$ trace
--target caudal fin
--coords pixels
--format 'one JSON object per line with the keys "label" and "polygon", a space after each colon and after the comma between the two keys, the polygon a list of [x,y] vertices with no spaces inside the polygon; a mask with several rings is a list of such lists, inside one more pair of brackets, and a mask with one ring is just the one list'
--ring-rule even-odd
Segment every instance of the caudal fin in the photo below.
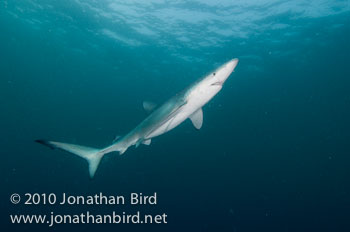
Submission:
{"label": "caudal fin", "polygon": [[104,154],[108,153],[103,150],[105,149],[99,149],[73,144],[64,143],[51,141],[41,140],[36,140],[34,141],[54,149],[60,149],[84,158],[88,163],[89,167],[89,173],[91,178],[93,178],[100,162]]}

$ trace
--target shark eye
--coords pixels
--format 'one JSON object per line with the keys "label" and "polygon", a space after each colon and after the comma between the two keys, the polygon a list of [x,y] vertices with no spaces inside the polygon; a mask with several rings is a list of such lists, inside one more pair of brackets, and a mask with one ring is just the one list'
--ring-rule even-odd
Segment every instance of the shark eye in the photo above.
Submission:
{"label": "shark eye", "polygon": [[214,76],[217,74],[214,72],[213,75]]}

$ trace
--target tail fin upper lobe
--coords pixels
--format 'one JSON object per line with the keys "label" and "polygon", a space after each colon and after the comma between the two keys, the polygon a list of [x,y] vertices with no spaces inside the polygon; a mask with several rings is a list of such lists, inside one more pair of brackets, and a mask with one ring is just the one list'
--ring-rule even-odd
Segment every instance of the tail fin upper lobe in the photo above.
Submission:
{"label": "tail fin upper lobe", "polygon": [[37,142],[53,149],[60,149],[84,158],[88,163],[89,167],[89,173],[91,178],[93,178],[100,162],[104,154],[109,153],[104,151],[106,149],[99,149],[73,144],[64,143],[51,141],[41,140],[34,140]]}

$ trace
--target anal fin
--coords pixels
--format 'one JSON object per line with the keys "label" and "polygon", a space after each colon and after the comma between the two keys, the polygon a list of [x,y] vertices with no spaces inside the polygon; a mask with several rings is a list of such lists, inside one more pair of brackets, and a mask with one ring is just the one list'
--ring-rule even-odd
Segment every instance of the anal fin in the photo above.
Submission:
{"label": "anal fin", "polygon": [[151,139],[145,139],[147,140],[143,140],[142,143],[142,144],[146,145],[150,145],[151,143]]}

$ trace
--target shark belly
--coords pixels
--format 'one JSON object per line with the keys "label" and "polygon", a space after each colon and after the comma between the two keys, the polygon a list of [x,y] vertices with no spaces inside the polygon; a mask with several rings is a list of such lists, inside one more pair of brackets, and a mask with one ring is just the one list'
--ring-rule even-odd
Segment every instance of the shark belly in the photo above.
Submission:
{"label": "shark belly", "polygon": [[147,135],[145,139],[150,139],[156,137],[165,133],[171,130],[176,127],[188,118],[189,114],[187,114],[184,112],[180,112],[174,116],[164,123],[157,128],[153,130],[150,134]]}
{"label": "shark belly", "polygon": [[168,120],[157,128],[155,129],[144,138],[146,139],[150,139],[157,136],[161,135],[173,129],[179,125],[187,119],[194,113],[198,110],[202,108],[213,96],[208,95],[203,93],[202,91],[194,90],[188,95],[187,103],[179,111]]}

